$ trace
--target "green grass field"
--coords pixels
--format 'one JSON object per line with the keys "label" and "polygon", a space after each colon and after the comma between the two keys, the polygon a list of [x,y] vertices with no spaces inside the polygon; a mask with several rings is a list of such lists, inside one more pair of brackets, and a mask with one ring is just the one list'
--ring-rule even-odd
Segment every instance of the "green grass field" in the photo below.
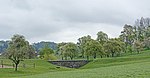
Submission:
{"label": "green grass field", "polygon": [[[21,63],[19,67],[19,71],[17,72],[13,71],[15,70],[11,68],[6,68],[0,69],[0,78],[149,78],[150,76],[150,51],[143,51],[145,52],[141,52],[141,54],[130,55],[121,57],[107,58],[99,58],[81,68],[77,69],[71,69],[62,67],[60,68],[56,68],[56,66],[52,65],[46,61],[42,60],[26,60],[22,62]],[[5,59],[6,63],[8,66],[11,61]],[[26,64],[25,68],[22,67],[22,64],[26,63],[24,64]],[[35,69],[33,65],[33,64],[35,63],[36,64]]]}

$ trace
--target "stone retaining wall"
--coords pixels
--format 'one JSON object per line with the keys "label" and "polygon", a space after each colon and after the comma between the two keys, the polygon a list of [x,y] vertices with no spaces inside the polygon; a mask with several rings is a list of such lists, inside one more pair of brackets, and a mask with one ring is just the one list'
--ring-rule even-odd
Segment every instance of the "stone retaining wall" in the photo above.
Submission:
{"label": "stone retaining wall", "polygon": [[58,66],[62,66],[72,68],[77,68],[81,67],[90,62],[91,61],[85,60],[73,60],[69,61],[67,60],[63,60],[61,61],[47,61],[50,62],[50,63]]}

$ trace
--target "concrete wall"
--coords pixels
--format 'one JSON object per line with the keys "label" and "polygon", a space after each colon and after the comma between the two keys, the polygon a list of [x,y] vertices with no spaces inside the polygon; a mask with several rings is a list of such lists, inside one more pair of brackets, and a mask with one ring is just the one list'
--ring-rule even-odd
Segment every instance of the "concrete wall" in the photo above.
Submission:
{"label": "concrete wall", "polygon": [[81,67],[90,62],[91,61],[83,60],[75,60],[71,61],[64,60],[60,61],[47,61],[50,62],[50,63],[58,66],[62,66],[72,68],[77,68]]}

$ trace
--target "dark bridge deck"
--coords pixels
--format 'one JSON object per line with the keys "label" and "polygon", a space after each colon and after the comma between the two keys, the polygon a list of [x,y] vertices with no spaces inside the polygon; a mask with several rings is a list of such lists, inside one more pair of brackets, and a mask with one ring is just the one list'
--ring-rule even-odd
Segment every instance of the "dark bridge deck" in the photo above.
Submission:
{"label": "dark bridge deck", "polygon": [[62,66],[72,68],[78,68],[83,66],[90,62],[91,61],[85,60],[68,60],[70,61],[66,60],[62,60],[60,61],[47,61],[50,62],[50,63],[58,66]]}

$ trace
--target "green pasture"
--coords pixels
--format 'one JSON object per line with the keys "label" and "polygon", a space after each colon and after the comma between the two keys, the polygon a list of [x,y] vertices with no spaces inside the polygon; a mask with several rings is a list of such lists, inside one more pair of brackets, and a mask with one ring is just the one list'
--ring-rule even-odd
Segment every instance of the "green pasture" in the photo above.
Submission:
{"label": "green pasture", "polygon": [[[150,51],[144,51],[139,54],[129,55],[128,55],[121,57],[102,58],[99,58],[94,60],[85,66],[78,69],[72,69],[63,67],[57,68],[58,67],[51,64],[46,61],[37,59],[26,60],[20,63],[19,67],[19,71],[15,72],[13,68],[0,68],[0,78],[149,78],[150,76]],[[3,60],[4,64],[4,65],[11,66],[12,64],[12,62],[10,60],[6,59],[0,59],[1,60]]]}

